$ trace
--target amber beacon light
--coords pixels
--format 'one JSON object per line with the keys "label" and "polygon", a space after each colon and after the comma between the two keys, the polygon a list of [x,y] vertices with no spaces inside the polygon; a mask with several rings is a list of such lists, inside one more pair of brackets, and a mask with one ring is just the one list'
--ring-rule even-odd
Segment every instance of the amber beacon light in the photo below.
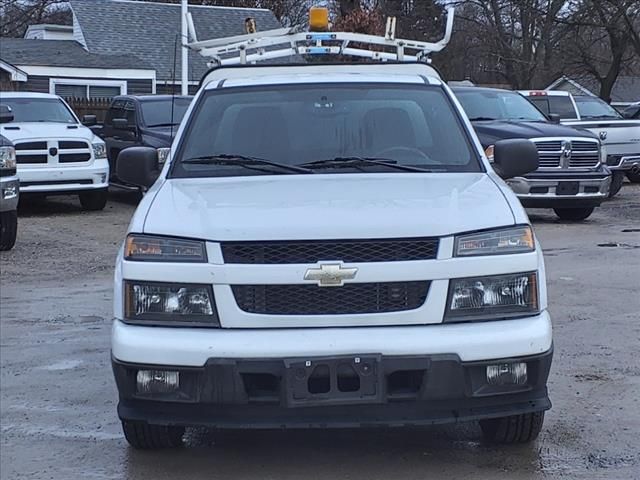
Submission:
{"label": "amber beacon light", "polygon": [[327,31],[329,26],[329,13],[327,8],[321,7],[311,7],[309,11],[309,27],[311,31]]}

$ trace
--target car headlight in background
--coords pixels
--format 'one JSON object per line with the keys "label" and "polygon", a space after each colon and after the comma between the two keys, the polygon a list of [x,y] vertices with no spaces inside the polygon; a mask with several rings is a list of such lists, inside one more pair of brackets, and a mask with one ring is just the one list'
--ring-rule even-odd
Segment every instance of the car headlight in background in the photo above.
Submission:
{"label": "car headlight in background", "polygon": [[602,165],[607,165],[607,161],[608,157],[607,152],[605,146],[601,144],[600,147],[600,161]]}
{"label": "car headlight in background", "polygon": [[164,165],[168,159],[171,151],[171,147],[165,147],[161,148],[157,148],[158,161],[159,165]]}
{"label": "car headlight in background", "polygon": [[175,262],[206,262],[207,260],[205,245],[204,241],[177,238],[154,236],[138,234],[130,234],[127,238],[125,244],[124,259],[134,261]]}
{"label": "car headlight in background", "polygon": [[537,274],[533,272],[457,279],[450,280],[446,317],[445,322],[483,320],[493,320],[503,318],[510,318],[538,313],[539,309]]}
{"label": "car headlight in background", "polygon": [[0,170],[14,170],[16,167],[16,156],[14,147],[10,146],[2,146],[0,149]]}
{"label": "car headlight in background", "polygon": [[206,326],[218,326],[219,322],[215,313],[212,289],[210,285],[188,284],[179,284],[151,282],[125,281],[125,318],[129,320],[154,323],[202,324]]}
{"label": "car headlight in background", "polygon": [[531,252],[535,250],[535,244],[533,232],[531,227],[527,225],[511,227],[455,236],[454,256],[470,256],[491,255],[510,254]]}
{"label": "car headlight in background", "polygon": [[92,144],[94,159],[106,159],[107,157],[106,150],[106,146],[104,142],[98,142]]}
{"label": "car headlight in background", "polygon": [[484,152],[490,162],[493,163],[494,159],[494,145],[489,145],[485,150]]}

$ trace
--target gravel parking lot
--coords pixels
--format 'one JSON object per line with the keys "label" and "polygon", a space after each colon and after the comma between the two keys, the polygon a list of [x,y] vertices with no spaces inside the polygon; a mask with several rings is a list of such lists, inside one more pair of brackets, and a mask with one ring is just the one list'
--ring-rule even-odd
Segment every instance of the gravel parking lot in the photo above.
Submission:
{"label": "gravel parking lot", "polygon": [[157,453],[130,450],[122,436],[116,414],[117,394],[110,369],[109,344],[113,260],[136,204],[136,197],[114,193],[104,212],[82,212],[76,199],[66,198],[21,205],[16,249],[0,254],[1,322],[1,450],[0,475],[2,479],[208,479],[423,479],[427,478],[512,479],[567,478],[640,479],[640,185],[625,184],[621,194],[598,209],[586,223],[561,224],[550,211],[530,211],[532,222],[545,250],[550,302],[555,328],[555,355],[549,386],[553,405],[539,440],[534,445],[502,448],[484,444],[475,424],[407,430],[235,432],[188,431],[186,449]]}

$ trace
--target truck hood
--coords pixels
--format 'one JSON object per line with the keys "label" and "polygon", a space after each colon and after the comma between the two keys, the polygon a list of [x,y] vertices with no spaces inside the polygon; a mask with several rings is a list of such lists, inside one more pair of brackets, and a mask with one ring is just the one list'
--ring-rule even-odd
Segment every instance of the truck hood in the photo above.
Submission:
{"label": "truck hood", "polygon": [[78,124],[51,123],[45,122],[28,122],[24,123],[16,122],[1,125],[0,133],[13,142],[27,140],[51,138],[52,139],[80,139],[85,140],[91,143],[101,141],[90,129],[82,125]]}
{"label": "truck hood", "polygon": [[587,129],[599,137],[606,149],[607,154],[629,154],[640,155],[640,121],[636,120],[581,120],[579,121],[566,121],[565,124]]}
{"label": "truck hood", "polygon": [[160,147],[170,147],[174,136],[175,136],[178,130],[179,126],[177,125],[172,128],[170,126],[154,127],[145,127],[142,131],[143,135],[153,137],[158,145],[155,146]]}
{"label": "truck hood", "polygon": [[514,224],[514,214],[498,185],[486,173],[451,173],[429,174],[394,173],[390,174],[331,174],[183,179],[167,179],[159,188],[149,208],[143,228],[143,232],[222,241],[333,239],[443,236],[455,233]]}
{"label": "truck hood", "polygon": [[485,148],[499,140],[505,139],[520,138],[559,137],[578,137],[597,138],[594,134],[586,130],[553,123],[540,122],[508,121],[497,120],[493,121],[478,121],[472,122],[474,128],[479,137],[482,144]]}

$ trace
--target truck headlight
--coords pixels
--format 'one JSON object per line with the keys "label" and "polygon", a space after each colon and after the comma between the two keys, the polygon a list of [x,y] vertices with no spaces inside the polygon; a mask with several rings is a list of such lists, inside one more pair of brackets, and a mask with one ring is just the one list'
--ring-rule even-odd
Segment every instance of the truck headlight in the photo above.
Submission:
{"label": "truck headlight", "polygon": [[171,147],[163,147],[157,149],[158,161],[159,165],[164,165],[169,157],[171,151]]}
{"label": "truck headlight", "polygon": [[600,147],[600,163],[603,165],[607,165],[607,161],[608,157],[607,153],[606,148],[605,146],[601,144]]}
{"label": "truck headlight", "polygon": [[0,149],[0,170],[12,170],[16,168],[16,158],[15,151],[14,147],[8,146],[2,146]]}
{"label": "truck headlight", "polygon": [[456,236],[455,240],[454,255],[459,257],[464,256],[493,255],[521,253],[531,252],[535,250],[535,243],[532,228],[528,225],[504,228]]}
{"label": "truck headlight", "polygon": [[205,245],[204,241],[185,239],[137,234],[129,234],[125,242],[124,259],[132,261],[177,262],[207,262]]}
{"label": "truck headlight", "polygon": [[106,146],[104,142],[98,142],[92,144],[94,159],[106,159],[107,157],[106,150]]}
{"label": "truck headlight", "polygon": [[484,152],[490,163],[493,163],[494,161],[494,152],[495,146],[493,145],[489,145],[485,150]]}
{"label": "truck headlight", "polygon": [[449,322],[481,320],[493,320],[503,318],[509,318],[538,313],[539,308],[537,274],[533,272],[458,279],[452,279],[450,283],[445,321]]}
{"label": "truck headlight", "polygon": [[214,312],[214,304],[211,286],[195,284],[180,284],[153,282],[125,281],[125,318],[129,320],[156,323],[203,324],[209,326],[218,326],[219,322]]}

